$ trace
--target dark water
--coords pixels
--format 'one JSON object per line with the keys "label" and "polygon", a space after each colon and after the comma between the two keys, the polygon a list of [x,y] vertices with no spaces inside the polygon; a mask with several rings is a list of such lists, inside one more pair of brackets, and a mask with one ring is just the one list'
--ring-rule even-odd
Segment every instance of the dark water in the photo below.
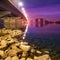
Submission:
{"label": "dark water", "polygon": [[60,52],[60,24],[49,24],[49,25],[41,27],[39,27],[29,26],[29,29],[27,35],[27,40],[31,43],[37,45],[39,47],[45,49],[43,48],[48,49],[52,49],[54,51]]}

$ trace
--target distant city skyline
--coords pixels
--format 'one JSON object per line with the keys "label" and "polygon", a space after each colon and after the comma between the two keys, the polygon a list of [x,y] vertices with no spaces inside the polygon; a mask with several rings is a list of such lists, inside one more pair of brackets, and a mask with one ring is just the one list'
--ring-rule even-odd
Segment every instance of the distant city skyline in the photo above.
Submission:
{"label": "distant city skyline", "polygon": [[48,24],[52,24],[57,25],[55,24],[60,24],[60,21],[59,20],[57,21],[58,20],[54,21],[55,20],[50,21],[46,19],[42,18],[37,18],[34,20],[30,20],[29,22],[29,26],[38,27],[36,28],[41,27],[48,25]]}

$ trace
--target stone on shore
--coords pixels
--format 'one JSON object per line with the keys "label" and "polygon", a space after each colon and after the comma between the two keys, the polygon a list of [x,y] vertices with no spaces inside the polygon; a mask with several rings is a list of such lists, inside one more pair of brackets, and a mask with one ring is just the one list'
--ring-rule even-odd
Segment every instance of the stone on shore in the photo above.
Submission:
{"label": "stone on shore", "polygon": [[0,55],[2,58],[6,58],[4,57],[6,56],[4,51],[2,50],[0,50]]}
{"label": "stone on shore", "polygon": [[34,56],[34,60],[50,60],[50,56],[46,54],[47,55],[38,56],[40,57]]}
{"label": "stone on shore", "polygon": [[6,59],[5,57],[5,60],[12,60],[10,56],[9,55]]}
{"label": "stone on shore", "polygon": [[26,60],[26,58],[22,58],[19,60]]}
{"label": "stone on shore", "polygon": [[29,58],[26,59],[29,60],[33,60],[35,59]]}
{"label": "stone on shore", "polygon": [[12,57],[12,60],[18,60],[20,59],[16,56]]}
{"label": "stone on shore", "polygon": [[[18,30],[5,29],[1,29],[0,32],[0,60],[51,60],[50,56],[48,55],[50,54],[46,51],[44,52],[48,53],[48,54],[43,55],[45,54],[41,55],[41,53],[43,53],[38,50],[34,49],[34,47],[32,47],[32,46],[27,43],[29,42],[19,41],[21,39],[17,38],[17,36],[21,37],[22,33],[22,31]],[[1,31],[2,31],[2,32],[1,33]],[[12,35],[12,33],[13,33],[13,34]]]}
{"label": "stone on shore", "polygon": [[24,51],[29,51],[30,47],[29,45],[20,45],[20,48]]}

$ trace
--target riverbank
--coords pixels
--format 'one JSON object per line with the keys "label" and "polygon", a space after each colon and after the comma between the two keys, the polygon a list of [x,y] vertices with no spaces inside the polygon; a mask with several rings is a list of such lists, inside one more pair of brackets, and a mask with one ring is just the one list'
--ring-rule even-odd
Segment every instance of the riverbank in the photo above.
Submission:
{"label": "riverbank", "polygon": [[23,34],[24,33],[20,30],[17,30],[5,29],[6,28],[0,30],[0,60],[51,60],[51,57],[49,55],[49,51],[45,51],[44,55],[43,52],[42,52],[31,45],[27,42],[26,43],[26,39],[25,41],[21,40],[21,38]]}

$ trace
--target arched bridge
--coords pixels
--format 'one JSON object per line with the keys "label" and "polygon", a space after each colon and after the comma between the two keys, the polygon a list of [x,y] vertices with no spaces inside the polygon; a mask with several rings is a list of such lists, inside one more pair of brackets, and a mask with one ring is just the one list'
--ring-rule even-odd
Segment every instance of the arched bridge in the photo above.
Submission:
{"label": "arched bridge", "polygon": [[0,19],[3,19],[4,21],[4,26],[7,28],[22,28],[26,27],[26,25],[27,21],[25,17],[22,13],[23,12],[21,12],[14,6],[8,1],[10,0],[0,0]]}

